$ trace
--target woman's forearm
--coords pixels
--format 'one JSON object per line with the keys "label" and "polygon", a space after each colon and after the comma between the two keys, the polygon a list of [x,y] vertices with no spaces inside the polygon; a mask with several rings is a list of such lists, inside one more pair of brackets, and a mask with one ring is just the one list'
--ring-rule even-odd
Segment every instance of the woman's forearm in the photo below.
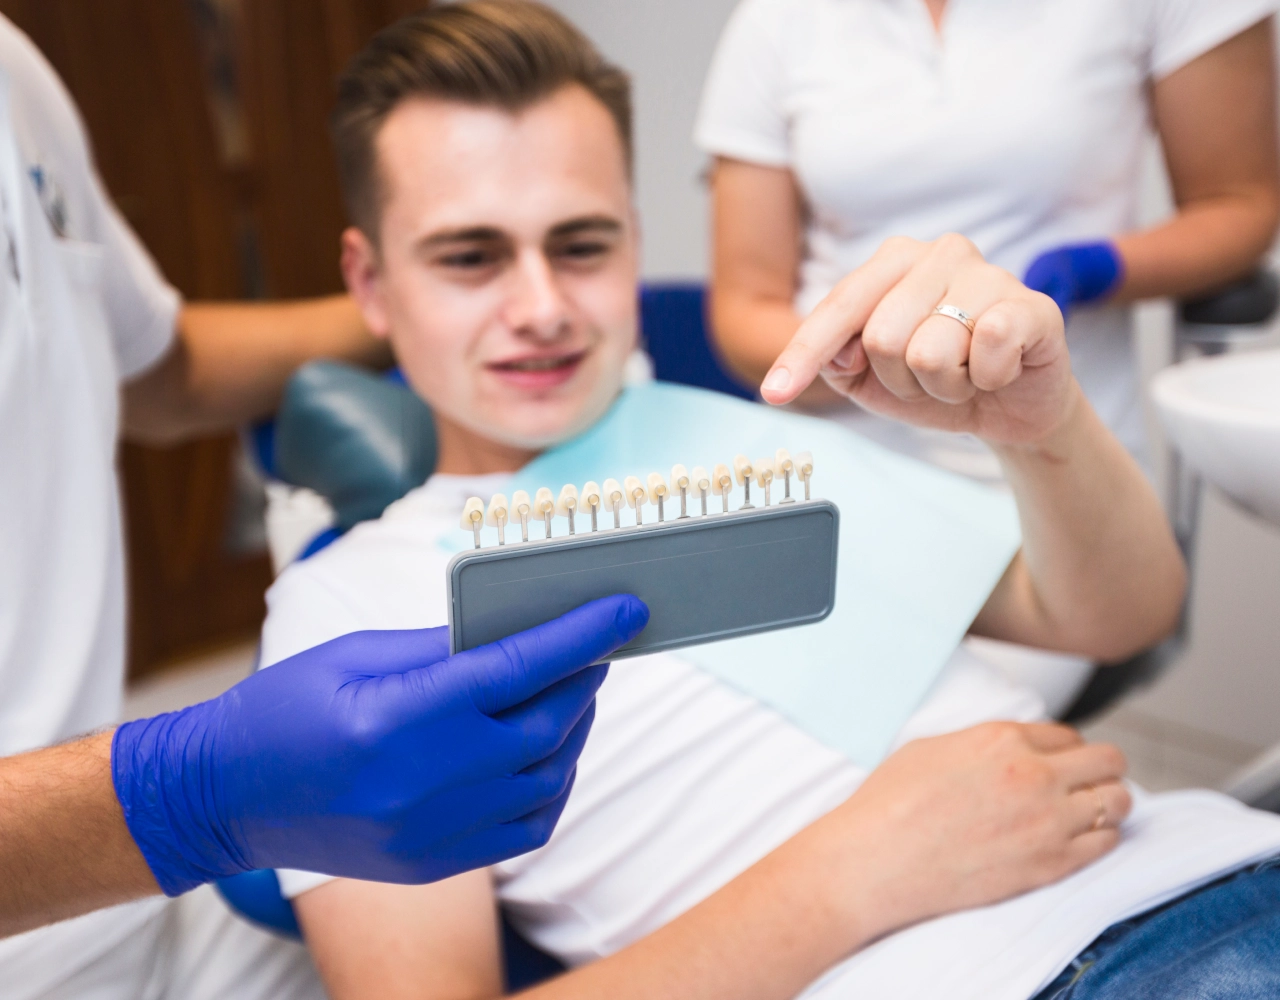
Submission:
{"label": "woman's forearm", "polygon": [[0,938],[141,896],[158,894],[159,887],[131,836],[114,790],[111,773],[111,733],[0,760]]}
{"label": "woman's forearm", "polygon": [[1155,643],[1174,628],[1186,586],[1185,568],[1156,495],[1131,457],[1106,428],[1076,385],[1076,400],[1063,424],[1046,439],[1033,445],[994,447],[1017,499],[1023,534],[1023,549],[999,585],[1009,599],[989,601],[972,628],[976,633],[1084,654],[1105,661],[1119,660]]}
{"label": "woman's forearm", "polygon": [[1123,263],[1123,278],[1113,298],[1119,301],[1133,301],[1156,297],[1184,298],[1207,292],[1250,274],[1273,243],[1280,206],[1274,188],[1262,185],[1252,190],[1205,199],[1182,206],[1172,220],[1151,229],[1122,236],[1115,241]]}

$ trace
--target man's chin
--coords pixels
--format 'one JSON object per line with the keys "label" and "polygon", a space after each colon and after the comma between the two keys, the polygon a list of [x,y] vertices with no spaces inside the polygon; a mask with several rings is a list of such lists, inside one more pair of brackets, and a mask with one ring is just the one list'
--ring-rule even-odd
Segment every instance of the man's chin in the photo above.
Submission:
{"label": "man's chin", "polygon": [[473,432],[505,447],[531,451],[546,450],[569,440],[588,429],[606,413],[617,393],[606,398],[587,401],[570,412],[547,412],[538,407],[503,415],[502,421],[460,420]]}

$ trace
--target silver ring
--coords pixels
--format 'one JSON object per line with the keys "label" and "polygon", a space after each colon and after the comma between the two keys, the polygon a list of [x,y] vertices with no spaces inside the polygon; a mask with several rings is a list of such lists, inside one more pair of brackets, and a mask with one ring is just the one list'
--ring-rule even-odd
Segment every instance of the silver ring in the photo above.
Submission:
{"label": "silver ring", "polygon": [[951,318],[963,324],[971,334],[974,332],[976,322],[974,318],[962,309],[956,306],[944,303],[939,305],[935,309],[933,313]]}

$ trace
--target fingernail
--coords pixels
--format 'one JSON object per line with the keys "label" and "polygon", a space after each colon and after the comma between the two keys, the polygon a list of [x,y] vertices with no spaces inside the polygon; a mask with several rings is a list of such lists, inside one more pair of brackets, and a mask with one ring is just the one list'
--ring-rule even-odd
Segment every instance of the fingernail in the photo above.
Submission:
{"label": "fingernail", "polygon": [[762,389],[772,391],[783,391],[789,386],[791,379],[790,373],[788,369],[784,367],[777,367],[770,371],[762,384]]}
{"label": "fingernail", "polygon": [[856,339],[847,343],[833,358],[831,364],[836,367],[846,369],[852,365],[858,344]]}

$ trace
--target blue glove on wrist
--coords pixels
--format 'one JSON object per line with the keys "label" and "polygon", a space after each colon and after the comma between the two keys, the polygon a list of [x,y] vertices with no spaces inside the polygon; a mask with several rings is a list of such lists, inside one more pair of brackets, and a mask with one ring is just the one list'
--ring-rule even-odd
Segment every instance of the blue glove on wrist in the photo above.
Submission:
{"label": "blue glove on wrist", "polygon": [[1095,301],[1104,297],[1119,285],[1123,274],[1123,263],[1115,246],[1109,242],[1063,246],[1043,253],[1032,262],[1023,279],[1025,286],[1054,298],[1065,318],[1073,305]]}
{"label": "blue glove on wrist", "polygon": [[449,657],[448,628],[413,631],[366,631],[341,637],[262,670],[210,702],[117,728],[112,747],[113,780],[129,828],[164,893],[174,896],[212,879],[261,868],[290,867],[365,880],[426,883],[521,854],[547,842],[563,808],[594,713],[594,697],[608,666],[589,666],[638,634],[648,622],[648,608],[635,597],[621,595],[592,602],[559,619],[484,647]]}

